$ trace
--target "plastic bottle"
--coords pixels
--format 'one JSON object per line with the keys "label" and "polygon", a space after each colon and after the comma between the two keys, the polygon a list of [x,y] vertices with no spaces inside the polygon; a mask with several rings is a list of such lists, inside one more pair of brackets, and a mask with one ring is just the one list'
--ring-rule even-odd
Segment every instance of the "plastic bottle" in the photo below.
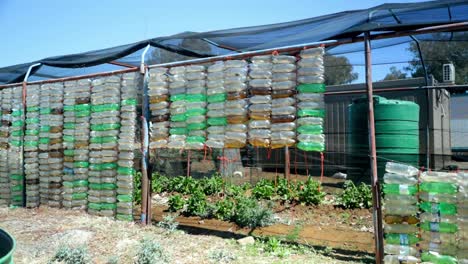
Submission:
{"label": "plastic bottle", "polygon": [[404,175],[392,173],[385,173],[384,176],[384,182],[388,184],[403,184],[412,185],[417,184],[418,180],[414,177],[409,177]]}
{"label": "plastic bottle", "polygon": [[392,234],[385,234],[385,242],[389,244],[398,245],[413,245],[419,242],[420,240],[417,236],[410,234],[396,234],[390,233]]}
{"label": "plastic bottle", "polygon": [[455,194],[458,190],[456,184],[445,182],[421,182],[420,187],[421,191],[431,193],[451,194]]}
{"label": "plastic bottle", "polygon": [[416,257],[412,256],[398,255],[386,255],[384,258],[384,263],[387,264],[399,264],[403,263],[412,264],[420,263],[420,259]]}
{"label": "plastic bottle", "polygon": [[418,190],[416,185],[396,184],[384,184],[383,187],[383,192],[386,194],[391,194],[410,195],[415,195],[418,191]]}
{"label": "plastic bottle", "polygon": [[430,251],[428,252],[423,252],[421,256],[421,260],[424,261],[430,262],[436,264],[457,264],[458,262],[456,258],[451,256],[446,255],[442,255],[438,253]]}
{"label": "plastic bottle", "polygon": [[427,202],[423,202],[420,204],[420,208],[425,212],[435,213],[439,213],[442,215],[453,215],[457,213],[457,208],[455,204],[445,203],[435,203]]}
{"label": "plastic bottle", "polygon": [[458,228],[458,226],[457,225],[453,223],[441,222],[431,222],[425,221],[420,224],[421,229],[427,231],[435,232],[448,233],[453,233],[457,232]]}
{"label": "plastic bottle", "polygon": [[387,162],[386,165],[385,170],[388,172],[402,175],[409,176],[414,176],[418,174],[419,172],[417,169],[411,166],[399,163],[389,162]]}

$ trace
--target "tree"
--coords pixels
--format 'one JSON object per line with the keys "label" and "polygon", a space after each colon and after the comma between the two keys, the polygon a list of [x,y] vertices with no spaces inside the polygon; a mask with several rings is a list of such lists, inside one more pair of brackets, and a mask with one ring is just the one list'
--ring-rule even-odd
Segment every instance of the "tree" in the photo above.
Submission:
{"label": "tree", "polygon": [[[468,42],[464,41],[468,36],[468,32],[461,32],[456,35],[457,39],[450,41],[441,41],[436,39],[443,39],[444,35],[442,34],[451,34],[449,33],[444,33],[434,34],[433,36],[436,41],[420,41],[420,47],[428,74],[432,74],[437,81],[442,81],[442,65],[451,62],[455,68],[455,84],[464,84],[468,83],[468,51]],[[416,43],[413,41],[408,49],[412,53],[413,58],[406,70],[411,72],[412,77],[424,77],[424,71],[420,61],[419,52]]]}
{"label": "tree", "polygon": [[324,66],[326,67],[325,74],[325,85],[335,85],[346,84],[350,83],[358,78],[358,73],[353,72],[353,67],[349,61],[347,57],[341,56],[326,55],[324,58]]}
{"label": "tree", "polygon": [[385,76],[383,80],[394,80],[405,79],[407,74],[398,69],[394,66],[390,67],[390,72]]}

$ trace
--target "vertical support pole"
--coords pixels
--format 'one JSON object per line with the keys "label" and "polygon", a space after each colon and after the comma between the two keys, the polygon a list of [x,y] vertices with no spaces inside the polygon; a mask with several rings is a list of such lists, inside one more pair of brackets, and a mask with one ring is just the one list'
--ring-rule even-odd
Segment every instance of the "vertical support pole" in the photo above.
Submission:
{"label": "vertical support pole", "polygon": [[284,176],[287,180],[289,183],[290,177],[290,156],[289,147],[287,146],[285,146],[284,151],[284,157],[285,163],[284,170],[285,168],[284,175]]}
{"label": "vertical support pole", "polygon": [[151,224],[152,217],[151,210],[151,172],[149,164],[149,106],[148,89],[147,85],[148,81],[148,71],[146,67],[144,62],[146,53],[149,48],[149,44],[143,52],[142,57],[140,71],[143,76],[143,88],[142,115],[141,117],[142,121],[142,143],[141,150],[142,154],[141,163],[142,174],[141,185],[142,190],[141,191],[142,198],[141,207],[141,223],[144,225]]}
{"label": "vertical support pole", "polygon": [[191,152],[190,148],[187,152],[187,174],[186,176],[187,178],[190,177],[191,167]]}
{"label": "vertical support pole", "polygon": [[369,151],[371,171],[372,178],[371,180],[372,186],[373,208],[374,235],[375,241],[375,251],[376,263],[383,263],[383,240],[382,217],[382,213],[380,192],[379,179],[378,181],[377,168],[376,149],[375,132],[373,94],[372,77],[372,68],[371,55],[370,36],[369,32],[365,32],[365,52],[366,74],[366,83],[368,102],[368,117],[369,139]]}

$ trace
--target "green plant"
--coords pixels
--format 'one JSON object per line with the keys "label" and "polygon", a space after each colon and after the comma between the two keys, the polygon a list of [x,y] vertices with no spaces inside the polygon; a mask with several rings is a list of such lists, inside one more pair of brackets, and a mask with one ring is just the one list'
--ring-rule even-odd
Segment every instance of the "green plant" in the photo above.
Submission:
{"label": "green plant", "polygon": [[141,204],[141,172],[137,172],[134,176],[133,179],[134,183],[133,184],[134,187],[133,192],[134,195],[133,196],[134,202],[137,204]]}
{"label": "green plant", "polygon": [[106,263],[109,264],[118,264],[119,262],[119,257],[115,255],[111,256],[110,256],[107,261]]}
{"label": "green plant", "polygon": [[210,251],[208,257],[212,263],[229,263],[237,259],[237,257],[232,253],[223,249],[218,249],[216,250]]}
{"label": "green plant", "polygon": [[216,203],[216,209],[217,209],[214,214],[215,218],[226,221],[231,219],[233,217],[234,213],[234,203],[231,199],[225,198],[226,199],[218,200]]}
{"label": "green plant", "polygon": [[206,197],[204,193],[198,190],[197,191],[193,193],[187,202],[187,207],[184,213],[189,216],[206,216],[207,210],[207,206]]}
{"label": "green plant", "polygon": [[265,242],[263,247],[264,251],[271,254],[279,257],[282,258],[290,254],[290,252],[288,249],[288,247],[283,246],[281,242],[281,241],[274,237],[269,237],[267,241]]}
{"label": "green plant", "polygon": [[293,230],[286,235],[285,238],[288,241],[292,242],[296,242],[299,238],[300,233],[302,229],[302,225],[295,225]]}
{"label": "green plant", "polygon": [[214,177],[202,179],[200,182],[201,187],[206,195],[212,195],[221,192],[224,184],[224,182],[222,178],[217,176],[212,176]]}
{"label": "green plant", "polygon": [[71,248],[68,246],[60,246],[54,256],[49,262],[50,263],[58,263],[56,262],[67,264],[84,264],[92,262],[86,247],[79,247]]}
{"label": "green plant", "polygon": [[271,199],[272,197],[275,193],[275,187],[274,182],[266,179],[261,179],[254,187],[252,190],[252,194],[255,198],[260,199]]}
{"label": "green plant", "polygon": [[169,262],[169,258],[160,245],[160,244],[152,240],[148,239],[144,239],[140,241],[140,246],[136,256],[135,264],[154,264],[167,263]]}
{"label": "green plant", "polygon": [[180,176],[178,176],[171,179],[168,185],[168,191],[171,192],[176,192],[184,194],[190,194],[195,192],[200,189],[199,183],[194,179],[190,177]]}
{"label": "green plant", "polygon": [[280,200],[287,201],[291,201],[297,198],[298,194],[297,187],[293,182],[289,182],[287,179],[283,178],[280,178],[277,183],[276,192]]}
{"label": "green plant", "polygon": [[168,214],[163,217],[163,220],[158,223],[157,226],[162,228],[169,232],[169,233],[173,233],[177,228],[179,224],[179,223],[175,221],[175,220],[177,216],[176,215],[172,215]]}
{"label": "green plant", "polygon": [[273,223],[273,213],[271,209],[262,206],[255,200],[251,198],[241,196],[236,198],[236,203],[234,213],[232,220],[238,225],[242,227],[247,227],[254,228],[269,225]]}
{"label": "green plant", "polygon": [[182,196],[177,194],[178,195],[173,195],[169,197],[168,203],[169,207],[169,211],[174,212],[175,212],[183,208],[185,204],[185,201]]}
{"label": "green plant", "polygon": [[325,193],[321,191],[321,186],[319,182],[311,179],[309,179],[303,184],[299,184],[299,188],[298,193],[299,201],[307,205],[316,205],[320,204],[323,200],[325,196]]}
{"label": "green plant", "polygon": [[160,193],[168,190],[169,183],[170,181],[168,177],[160,175],[159,173],[153,173],[152,176],[152,182],[151,186],[153,194],[154,193]]}
{"label": "green plant", "polygon": [[337,200],[338,205],[348,209],[359,208],[370,208],[372,205],[372,194],[370,186],[362,183],[357,186],[351,181],[346,181],[344,184],[344,189],[342,193],[338,195]]}

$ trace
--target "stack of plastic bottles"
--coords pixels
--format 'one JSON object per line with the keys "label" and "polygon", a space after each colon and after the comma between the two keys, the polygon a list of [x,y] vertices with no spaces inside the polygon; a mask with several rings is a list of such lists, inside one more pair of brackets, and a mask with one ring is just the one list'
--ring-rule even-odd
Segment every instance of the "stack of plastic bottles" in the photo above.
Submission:
{"label": "stack of plastic bottles", "polygon": [[167,146],[167,142],[169,135],[169,102],[167,75],[166,76],[167,68],[151,68],[149,71],[148,90],[149,106],[151,113],[151,129],[149,149],[163,148]]}
{"label": "stack of plastic bottles", "polygon": [[270,140],[271,136],[270,127],[271,129],[271,116],[272,106],[271,89],[272,83],[271,79],[272,75],[272,64],[270,55],[265,55],[263,56],[255,56],[251,58],[252,63],[248,65],[250,69],[249,74],[249,89],[251,97],[250,96],[249,114],[250,118],[248,136],[249,144],[256,147],[269,147],[271,142]]}
{"label": "stack of plastic bottles", "polygon": [[122,75],[121,92],[121,125],[119,137],[119,152],[117,182],[117,211],[116,218],[120,220],[133,221],[133,189],[134,163],[135,138],[137,122],[137,105],[138,73],[127,73]]}
{"label": "stack of plastic bottles", "polygon": [[51,93],[50,86],[46,84],[40,86],[41,94],[39,105],[39,146],[38,144],[39,152],[38,156],[39,160],[39,181],[40,203],[42,205],[48,205],[49,197],[49,173],[50,169],[48,159],[49,161],[49,144],[50,140],[49,135],[50,128],[49,121],[50,111],[49,113],[50,105],[50,101],[49,103]]}
{"label": "stack of plastic bottles", "polygon": [[186,86],[186,116],[187,128],[186,149],[203,149],[206,139],[206,129],[207,125],[206,120],[207,107],[206,96],[206,84],[205,77],[206,79],[205,67],[201,65],[194,65],[190,66],[186,66],[186,71],[185,76],[187,81]]}
{"label": "stack of plastic bottles", "polygon": [[459,263],[468,263],[468,209],[468,172],[459,172],[457,180],[459,189],[458,188],[457,201],[457,222],[459,230],[456,234],[457,238],[457,256]]}
{"label": "stack of plastic bottles", "polygon": [[22,97],[22,91],[21,87],[14,87],[9,89],[11,97],[9,106],[10,112],[9,117],[11,124],[9,135],[8,164],[11,200],[11,204],[17,206],[21,206],[23,197],[22,193],[24,188],[23,183],[22,157],[21,152],[21,146],[22,142],[21,139],[23,131],[23,112],[21,99]]}
{"label": "stack of plastic bottles", "polygon": [[48,156],[49,174],[49,198],[48,205],[52,207],[62,207],[62,192],[63,158],[63,123],[64,119],[63,114],[63,96],[64,90],[63,83],[54,83],[49,85],[49,107],[43,108],[41,110],[44,114],[48,114],[49,136]]}
{"label": "stack of plastic bottles", "polygon": [[384,263],[420,263],[417,245],[419,241],[418,231],[419,231],[417,224],[419,223],[418,214],[418,199],[417,195],[418,191],[418,181],[417,176],[419,172],[416,168],[403,164],[388,162],[386,165],[386,173],[384,176],[384,183],[383,187],[384,197],[384,221],[385,242],[384,249],[385,252]]}
{"label": "stack of plastic bottles", "polygon": [[[301,58],[298,63],[297,80],[299,84],[297,88],[298,93],[296,97],[297,101],[297,114],[298,118],[309,117],[313,117],[324,118],[324,106],[322,93],[325,92],[323,58],[324,52],[324,48],[313,48],[301,51],[300,56]],[[322,127],[316,125],[316,122],[312,123],[301,121],[306,123],[298,127],[298,134],[297,138],[298,142],[297,147],[302,150],[307,151],[323,151],[325,147],[325,138],[322,132],[315,132]]]}
{"label": "stack of plastic bottles", "polygon": [[[275,70],[272,76],[272,93],[271,140],[271,148],[279,148],[289,146],[293,146],[296,142],[295,138],[296,136],[295,130],[296,126],[295,122],[296,118],[296,111],[295,106],[296,102],[294,96],[296,85],[296,80],[297,76],[295,71],[286,71],[295,68],[290,65],[294,65],[296,61],[295,56],[282,55],[272,56],[272,60]],[[284,69],[285,72],[280,71]]]}
{"label": "stack of plastic bottles", "polygon": [[64,208],[72,208],[73,185],[74,175],[74,157],[75,125],[76,122],[75,117],[75,93],[74,89],[77,85],[76,81],[64,82],[65,91],[64,89],[64,101],[63,114],[64,118],[63,135],[64,158],[63,179],[63,204],[62,202]]}
{"label": "stack of plastic bottles", "polygon": [[90,80],[86,79],[82,79],[77,81],[65,83],[64,104],[64,135],[63,139],[64,143],[64,148],[63,202],[63,206],[67,208],[85,209],[87,205],[88,177],[88,170],[89,164],[88,159],[89,152],[88,148],[89,142],[90,98]]}
{"label": "stack of plastic bottles", "polygon": [[24,141],[24,164],[26,183],[26,206],[30,208],[39,206],[40,202],[39,193],[39,164],[38,153],[39,131],[39,106],[40,90],[38,85],[31,85],[27,87],[26,108],[26,127]]}
{"label": "stack of plastic bottles", "polygon": [[24,122],[22,98],[22,87],[13,87],[11,95],[11,123],[9,143],[10,145],[8,152],[9,157],[16,157],[14,158],[9,158],[8,162],[10,177],[11,205],[22,206],[23,202],[23,188],[24,190],[23,181],[23,163],[21,149]]}
{"label": "stack of plastic bottles", "polygon": [[187,121],[186,110],[187,112],[186,103],[187,105],[186,96],[186,86],[187,82],[185,77],[186,73],[186,70],[184,66],[174,67],[169,69],[169,91],[171,104],[170,105],[170,121],[169,139],[167,147],[177,149],[184,149],[186,145],[187,133]]}
{"label": "stack of plastic bottles", "polygon": [[118,139],[121,119],[120,118],[120,90],[121,80],[120,76],[111,76],[93,80],[92,84],[91,103],[91,131],[90,135],[89,172],[88,212],[102,216],[114,217],[116,210],[116,191],[117,187],[116,182],[118,154]]}
{"label": "stack of plastic bottles", "polygon": [[208,135],[206,145],[211,148],[223,148],[225,143],[225,128],[227,124],[227,119],[225,113],[226,92],[224,86],[224,62],[220,61],[209,66],[207,70],[207,100],[208,104],[207,119],[208,128],[207,129]]}
{"label": "stack of plastic bottles", "polygon": [[5,95],[9,92],[6,92],[10,89],[4,89],[0,91],[0,147],[0,206],[8,206],[10,202],[9,174],[8,171],[8,141],[10,121],[8,120],[7,115],[9,112],[8,106],[11,98],[5,98]]}
{"label": "stack of plastic bottles", "polygon": [[224,62],[224,87],[227,94],[227,100],[225,103],[225,113],[228,125],[225,131],[225,148],[241,148],[245,147],[247,139],[247,130],[246,123],[248,122],[247,103],[247,87],[246,83],[248,67],[247,66],[247,62],[243,60],[232,60]]}
{"label": "stack of plastic bottles", "polygon": [[457,196],[458,192],[458,177],[456,173],[438,172],[429,171],[421,174],[420,193],[420,208],[422,212],[420,216],[421,221],[420,226],[422,231],[421,235],[422,239],[420,246],[422,251],[421,260],[434,263],[457,263],[457,254],[463,254],[463,249],[459,249],[459,243],[463,240],[458,240],[457,235],[461,231],[459,227],[457,207],[458,200]]}

